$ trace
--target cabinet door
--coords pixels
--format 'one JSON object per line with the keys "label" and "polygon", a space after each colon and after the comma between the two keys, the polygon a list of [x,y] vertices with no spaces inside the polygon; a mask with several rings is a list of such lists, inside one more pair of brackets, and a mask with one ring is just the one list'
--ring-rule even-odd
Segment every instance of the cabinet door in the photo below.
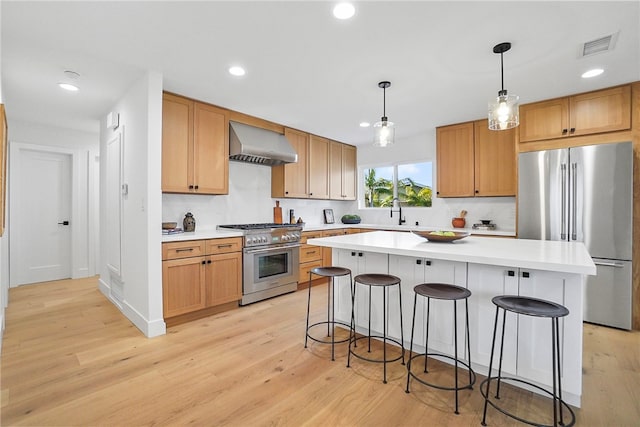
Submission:
{"label": "cabinet door", "polygon": [[342,200],[356,200],[357,165],[357,154],[356,147],[344,144],[342,144]]}
{"label": "cabinet door", "polygon": [[569,121],[568,117],[569,111],[569,103],[567,98],[559,98],[520,106],[520,113],[519,138],[520,142],[534,141],[558,138],[568,135]]}
{"label": "cabinet door", "polygon": [[206,306],[214,306],[242,299],[242,252],[235,252],[209,256],[207,260],[206,287]]}
{"label": "cabinet door", "polygon": [[329,164],[329,177],[330,199],[337,200],[342,200],[343,190],[342,191],[343,171],[343,155],[342,150],[343,144],[333,141],[330,143]]}
{"label": "cabinet door", "polygon": [[[332,248],[326,247],[322,247],[322,264],[326,266],[332,265]],[[326,237],[337,236],[341,235],[348,234],[347,229],[337,229],[335,230],[328,230],[322,232],[322,237]]]}
{"label": "cabinet door", "polygon": [[[383,309],[383,291],[387,292],[387,302],[398,308],[398,289],[395,285],[392,289],[384,289],[380,287],[372,287],[371,292],[371,325],[372,333],[376,333],[381,334],[383,329],[383,317],[387,311]],[[367,252],[356,252],[357,264],[357,274],[374,273],[388,274],[388,255],[384,254]],[[369,286],[359,285],[356,291],[356,323],[362,327],[367,327],[369,320]],[[399,316],[392,316],[388,321],[388,325],[389,331],[394,330],[399,330]],[[394,309],[390,313],[395,313],[398,311]]]}
{"label": "cabinet door", "polygon": [[[409,345],[411,338],[411,330],[412,324],[414,299],[415,293],[413,289],[417,285],[425,282],[425,259],[419,258],[393,255],[389,255],[389,273],[398,277],[402,280],[402,298],[404,341]],[[413,337],[414,350],[419,347],[420,351],[424,348],[425,340],[425,315],[426,301],[423,297],[418,297],[416,307],[414,339]],[[399,328],[393,331],[393,335],[399,335]]]}
{"label": "cabinet door", "polygon": [[436,128],[437,180],[437,197],[474,197],[474,133],[473,122]]}
{"label": "cabinet door", "polygon": [[167,318],[205,308],[205,257],[193,257],[174,260],[163,261],[163,313],[165,318]]}
{"label": "cabinet door", "polygon": [[164,93],[163,97],[162,116],[162,192],[189,192],[189,185],[193,179],[189,165],[192,155],[193,133],[193,102],[180,97]]}
{"label": "cabinet door", "polygon": [[[453,301],[431,299],[430,307],[429,348],[438,352],[451,355],[455,354],[454,311]],[[424,259],[425,268],[425,283],[441,283],[467,287],[467,264],[462,262]],[[461,359],[466,359],[465,334],[465,302],[460,300],[457,304],[457,334],[458,354]]]}
{"label": "cabinet door", "polygon": [[[518,295],[517,269],[510,269],[506,267],[475,264],[469,263],[468,268],[468,288],[472,293],[469,303],[470,343],[472,363],[489,367],[496,307],[491,301],[494,296],[507,294]],[[517,319],[515,314],[507,312],[507,327],[505,331],[503,366],[503,371],[512,374],[516,374],[517,336]],[[497,372],[499,356],[501,330],[499,329],[496,338],[496,348],[494,356],[494,368]]]}
{"label": "cabinet door", "polygon": [[329,199],[329,140],[311,134],[309,142],[308,176],[309,188],[309,197],[316,199]]}
{"label": "cabinet door", "polygon": [[[531,379],[541,384],[552,385],[552,372],[551,319],[519,315],[518,326],[518,343],[517,374],[523,377]],[[565,304],[565,277],[559,273],[543,271],[521,269],[519,273],[519,295],[551,301],[563,305]],[[559,319],[561,354],[565,352],[561,347],[564,340],[564,324],[565,318]]]}
{"label": "cabinet door", "polygon": [[228,194],[228,164],[229,160],[228,143],[228,122],[224,110],[208,105],[196,102],[194,108],[194,133],[193,168],[193,184],[195,192],[202,194]]}
{"label": "cabinet door", "polygon": [[569,100],[570,104],[569,108],[570,114],[570,135],[582,135],[630,129],[631,123],[631,87],[629,85],[573,96]]}
{"label": "cabinet door", "polygon": [[297,163],[291,163],[283,165],[284,171],[284,197],[295,198],[308,198],[308,184],[307,179],[308,157],[308,149],[309,135],[306,133],[287,128],[285,128],[285,136],[291,144],[298,155],[298,159]]}
{"label": "cabinet door", "polygon": [[517,184],[516,175],[516,155],[515,151],[516,141],[516,128],[500,131],[488,130],[488,120],[474,121],[475,157],[475,196],[515,196]]}

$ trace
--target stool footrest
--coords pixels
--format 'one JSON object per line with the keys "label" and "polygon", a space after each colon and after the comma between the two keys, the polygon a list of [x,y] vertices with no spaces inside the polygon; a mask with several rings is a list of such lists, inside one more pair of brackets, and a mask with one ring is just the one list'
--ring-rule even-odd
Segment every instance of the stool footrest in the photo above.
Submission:
{"label": "stool footrest", "polygon": [[[331,341],[330,339],[328,340],[319,339],[314,337],[310,334],[310,330],[316,326],[325,325],[330,324],[328,325],[333,325],[334,328],[337,325],[344,326],[349,333],[350,325],[340,321],[321,321],[310,325],[307,329],[307,337],[312,340],[319,343],[326,344],[336,344],[348,342],[350,338],[349,336],[343,339]],[[332,327],[332,332],[336,333],[335,331]],[[326,338],[332,338],[330,336]]]}
{"label": "stool footrest", "polygon": [[[489,381],[499,381],[504,382],[504,380],[522,383],[539,390],[553,399],[554,397],[552,393],[544,388],[530,382],[518,378],[493,376],[487,378],[480,383],[480,391],[487,403],[500,412],[514,419],[527,424],[542,427],[555,427],[552,425],[546,425],[531,421],[517,416],[498,406],[496,402],[492,401],[487,394],[487,390]],[[574,425],[576,420],[574,412],[568,404],[556,397],[556,398],[564,408],[568,410],[572,420],[568,423],[564,422],[562,425],[565,427],[570,427]]]}
{"label": "stool footrest", "polygon": [[[359,347],[355,346],[352,350],[350,347],[349,353],[362,360],[376,363],[380,363],[391,362],[399,360],[403,358],[405,351],[403,346],[400,341],[392,338],[386,337],[386,343],[392,343],[397,344],[400,350],[400,355],[394,358],[385,360],[381,359],[376,359],[368,358],[360,354],[356,353],[355,349]],[[379,335],[365,335],[358,337],[352,337],[352,342],[357,343],[357,341],[370,338],[374,339],[378,339],[382,344],[384,337]]]}
{"label": "stool footrest", "polygon": [[424,385],[443,390],[455,391],[456,390],[472,389],[476,381],[476,375],[472,368],[465,361],[458,360],[458,364],[466,368],[471,374],[471,381],[462,386],[449,387],[436,384],[428,382],[424,380],[416,374],[411,371],[412,361],[415,359],[429,356],[433,356],[446,358],[455,361],[454,357],[438,353],[422,353],[411,356],[407,364],[408,368],[408,374],[416,380]]}

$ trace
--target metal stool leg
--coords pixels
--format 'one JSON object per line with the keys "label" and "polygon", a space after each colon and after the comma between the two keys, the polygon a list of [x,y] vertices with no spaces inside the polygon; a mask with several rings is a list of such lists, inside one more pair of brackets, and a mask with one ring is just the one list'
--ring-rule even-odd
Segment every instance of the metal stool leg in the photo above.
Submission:
{"label": "metal stool leg", "polygon": [[502,374],[503,351],[504,349],[504,338],[506,326],[506,314],[507,314],[506,310],[503,310],[503,316],[501,336],[501,344],[500,349],[499,364],[497,380],[497,385],[496,398],[499,399]]}
{"label": "metal stool leg", "polygon": [[[383,383],[387,385],[386,374],[387,370],[386,368],[387,360],[386,353],[387,355],[386,346],[387,324],[386,319],[387,321],[387,316],[385,312],[386,307],[387,307],[386,303],[387,289],[382,289],[383,299],[383,311],[382,315],[383,319]],[[368,320],[371,322],[371,319]]]}
{"label": "metal stool leg", "polygon": [[486,416],[489,396],[490,394],[490,388],[492,373],[493,360],[494,356],[495,342],[496,337],[498,320],[499,312],[499,308],[500,307],[496,306],[496,311],[494,323],[494,328],[492,340],[492,344],[490,356],[490,361],[488,373],[486,394],[481,425],[486,426]]}
{"label": "metal stool leg", "polygon": [[430,298],[427,298],[427,304],[426,321],[425,342],[425,354],[424,369],[424,373],[428,373],[427,365],[427,361],[428,357],[427,358],[428,348],[429,331],[430,309]]}
{"label": "metal stool leg", "polygon": [[409,359],[407,363],[407,376],[406,393],[409,393],[409,388],[411,368],[413,341],[414,335],[415,319],[417,300],[417,294],[414,294],[414,300],[413,311],[412,322],[411,333],[410,346]]}
{"label": "metal stool leg", "polygon": [[401,287],[401,283],[399,283],[398,286],[398,292],[399,304],[400,312],[399,310],[400,322],[400,327],[401,337],[400,337],[402,356],[402,365],[405,365],[405,355],[404,340],[403,325],[402,312],[403,314],[402,307]]}
{"label": "metal stool leg", "polygon": [[563,414],[562,395],[561,376],[562,378],[561,371],[560,344],[559,331],[559,319],[555,317],[556,339],[556,361],[557,365],[558,385],[558,401],[559,399],[558,405],[560,413],[560,425],[564,425]]}
{"label": "metal stool leg", "polygon": [[[468,299],[469,298],[465,299],[465,305],[466,327],[466,339],[467,355],[470,369],[469,370],[469,382],[472,383],[472,364],[470,346],[469,320],[468,309]],[[469,389],[473,390],[473,385],[471,385]]]}
{"label": "metal stool leg", "polygon": [[313,273],[309,272],[308,293],[307,315],[306,318],[305,339],[305,343],[304,347],[307,348],[307,343],[309,332],[309,321],[310,307],[311,287],[311,280],[312,274]]}
{"label": "metal stool leg", "polygon": [[459,414],[458,407],[458,355],[457,332],[457,304],[455,300],[453,301],[454,309],[454,356],[455,372],[454,376],[455,380],[455,414]]}

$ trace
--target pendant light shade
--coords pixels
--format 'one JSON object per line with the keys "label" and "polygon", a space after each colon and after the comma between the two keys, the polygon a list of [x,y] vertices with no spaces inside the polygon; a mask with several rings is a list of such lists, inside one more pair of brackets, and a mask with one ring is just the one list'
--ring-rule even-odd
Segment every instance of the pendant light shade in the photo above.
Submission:
{"label": "pendant light shade", "polygon": [[386,88],[390,87],[391,83],[388,81],[379,82],[378,86],[383,89],[383,115],[380,121],[374,124],[374,138],[373,145],[379,147],[385,147],[394,143],[395,131],[395,127],[393,122],[390,122],[386,116]]}
{"label": "pendant light shade", "polygon": [[513,128],[519,126],[519,107],[518,103],[519,97],[515,95],[508,95],[507,91],[504,87],[503,54],[511,48],[511,43],[507,42],[503,42],[493,47],[493,52],[501,54],[501,89],[498,93],[498,97],[490,101],[488,107],[488,125],[490,130],[504,130]]}

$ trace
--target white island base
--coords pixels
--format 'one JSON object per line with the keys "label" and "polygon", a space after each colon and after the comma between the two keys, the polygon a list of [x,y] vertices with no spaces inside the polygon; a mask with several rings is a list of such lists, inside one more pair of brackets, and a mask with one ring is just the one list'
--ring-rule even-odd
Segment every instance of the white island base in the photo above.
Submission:
{"label": "white island base", "polygon": [[[333,265],[351,269],[354,276],[366,273],[388,273],[401,278],[403,337],[405,348],[409,349],[415,285],[428,282],[453,284],[470,289],[469,312],[471,365],[477,373],[487,376],[496,308],[491,299],[497,295],[517,295],[534,297],[559,303],[568,308],[570,315],[560,319],[560,339],[563,401],[580,408],[582,389],[582,322],[584,275],[596,274],[595,266],[582,243],[557,242],[478,237],[471,237],[451,243],[433,243],[411,233],[378,231],[308,240],[309,244],[333,248]],[[502,372],[531,382],[550,390],[552,385],[551,346],[551,319],[512,314],[507,314]],[[429,336],[429,351],[452,356],[454,352],[453,306],[451,301],[432,300]],[[351,298],[348,278],[340,278],[335,295],[335,319],[349,323],[351,316]],[[356,298],[356,327],[358,332],[365,333],[369,323],[368,291],[360,285]],[[418,298],[413,349],[424,353],[426,299]],[[400,340],[400,326],[397,308],[398,291],[396,287],[389,291],[388,336]],[[372,289],[371,326],[375,333],[382,333],[382,289]],[[468,363],[464,330],[465,321],[463,305],[458,306],[458,357]],[[496,368],[499,351],[495,352],[493,364]]]}

